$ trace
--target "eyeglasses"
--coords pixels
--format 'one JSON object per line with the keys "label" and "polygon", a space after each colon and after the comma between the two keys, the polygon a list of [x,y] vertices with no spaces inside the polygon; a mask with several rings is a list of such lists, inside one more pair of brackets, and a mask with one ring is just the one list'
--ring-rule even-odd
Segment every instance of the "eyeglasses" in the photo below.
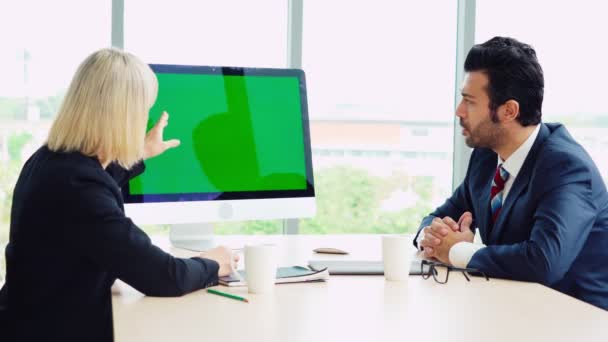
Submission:
{"label": "eyeglasses", "polygon": [[[469,276],[480,275],[484,277],[489,282],[489,277],[484,273],[476,269],[468,268],[460,268],[448,265],[438,262],[431,261],[425,260],[421,260],[421,269],[420,274],[422,275],[423,279],[427,279],[432,276],[437,283],[444,284],[448,282],[449,275],[450,271],[461,272],[468,282],[470,280]],[[445,277],[443,276],[445,273]]]}

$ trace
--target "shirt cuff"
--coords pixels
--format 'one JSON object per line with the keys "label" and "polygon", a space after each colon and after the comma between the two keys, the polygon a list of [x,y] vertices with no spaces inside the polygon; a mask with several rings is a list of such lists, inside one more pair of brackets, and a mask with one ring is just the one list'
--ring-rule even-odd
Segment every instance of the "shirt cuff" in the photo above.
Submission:
{"label": "shirt cuff", "polygon": [[423,249],[420,243],[424,236],[423,235],[422,230],[421,230],[416,240],[416,245],[419,251],[423,251]]}
{"label": "shirt cuff", "polygon": [[480,249],[485,247],[484,245],[467,242],[462,241],[455,244],[450,248],[449,255],[449,259],[451,264],[456,267],[462,268],[466,268],[471,259],[476,252]]}

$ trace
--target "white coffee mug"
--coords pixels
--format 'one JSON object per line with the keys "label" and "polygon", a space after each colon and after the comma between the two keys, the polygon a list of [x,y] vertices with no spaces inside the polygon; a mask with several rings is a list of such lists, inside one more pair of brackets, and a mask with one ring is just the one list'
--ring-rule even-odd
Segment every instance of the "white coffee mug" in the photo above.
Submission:
{"label": "white coffee mug", "polygon": [[386,280],[393,281],[407,281],[409,275],[413,253],[411,245],[411,238],[407,236],[399,235],[382,236],[382,249],[384,272]]}
{"label": "white coffee mug", "polygon": [[277,269],[276,252],[276,246],[268,244],[258,244],[256,245],[246,245],[244,254],[245,260],[245,265],[246,281],[249,293],[259,294],[268,293],[274,290]]}

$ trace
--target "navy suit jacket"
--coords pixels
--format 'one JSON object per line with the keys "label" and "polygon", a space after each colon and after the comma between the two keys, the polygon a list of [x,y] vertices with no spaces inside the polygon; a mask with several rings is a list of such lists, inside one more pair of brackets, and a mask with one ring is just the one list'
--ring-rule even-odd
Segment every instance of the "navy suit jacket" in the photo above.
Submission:
{"label": "navy suit jacket", "polygon": [[575,142],[562,124],[541,124],[539,133],[504,203],[500,214],[495,224],[491,225],[490,204],[490,192],[492,181],[497,165],[497,154],[491,150],[478,148],[473,151],[464,181],[446,202],[423,220],[417,234],[435,218],[448,216],[457,220],[467,210],[473,214],[476,234],[480,234],[486,246],[475,253],[467,266],[481,271],[492,277],[537,282],[602,308],[608,309],[608,195],[605,185],[595,164],[583,148]]}

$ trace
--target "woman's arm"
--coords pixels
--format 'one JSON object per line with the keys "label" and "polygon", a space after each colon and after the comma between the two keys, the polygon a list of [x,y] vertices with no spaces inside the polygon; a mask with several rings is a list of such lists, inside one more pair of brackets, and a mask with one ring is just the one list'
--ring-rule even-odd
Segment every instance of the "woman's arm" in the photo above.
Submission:
{"label": "woman's arm", "polygon": [[123,187],[130,179],[139,175],[145,171],[145,164],[142,160],[131,168],[132,169],[128,170],[115,163],[110,163],[106,169],[106,172],[109,173],[119,186]]}
{"label": "woman's arm", "polygon": [[109,186],[96,182],[82,182],[70,197],[71,216],[63,225],[65,230],[62,235],[68,246],[73,248],[75,258],[87,258],[100,269],[111,273],[144,294],[154,296],[179,296],[201,288],[217,285],[219,265],[216,261],[196,257],[189,259],[175,258],[151,243],[149,237],[125,216]]}

